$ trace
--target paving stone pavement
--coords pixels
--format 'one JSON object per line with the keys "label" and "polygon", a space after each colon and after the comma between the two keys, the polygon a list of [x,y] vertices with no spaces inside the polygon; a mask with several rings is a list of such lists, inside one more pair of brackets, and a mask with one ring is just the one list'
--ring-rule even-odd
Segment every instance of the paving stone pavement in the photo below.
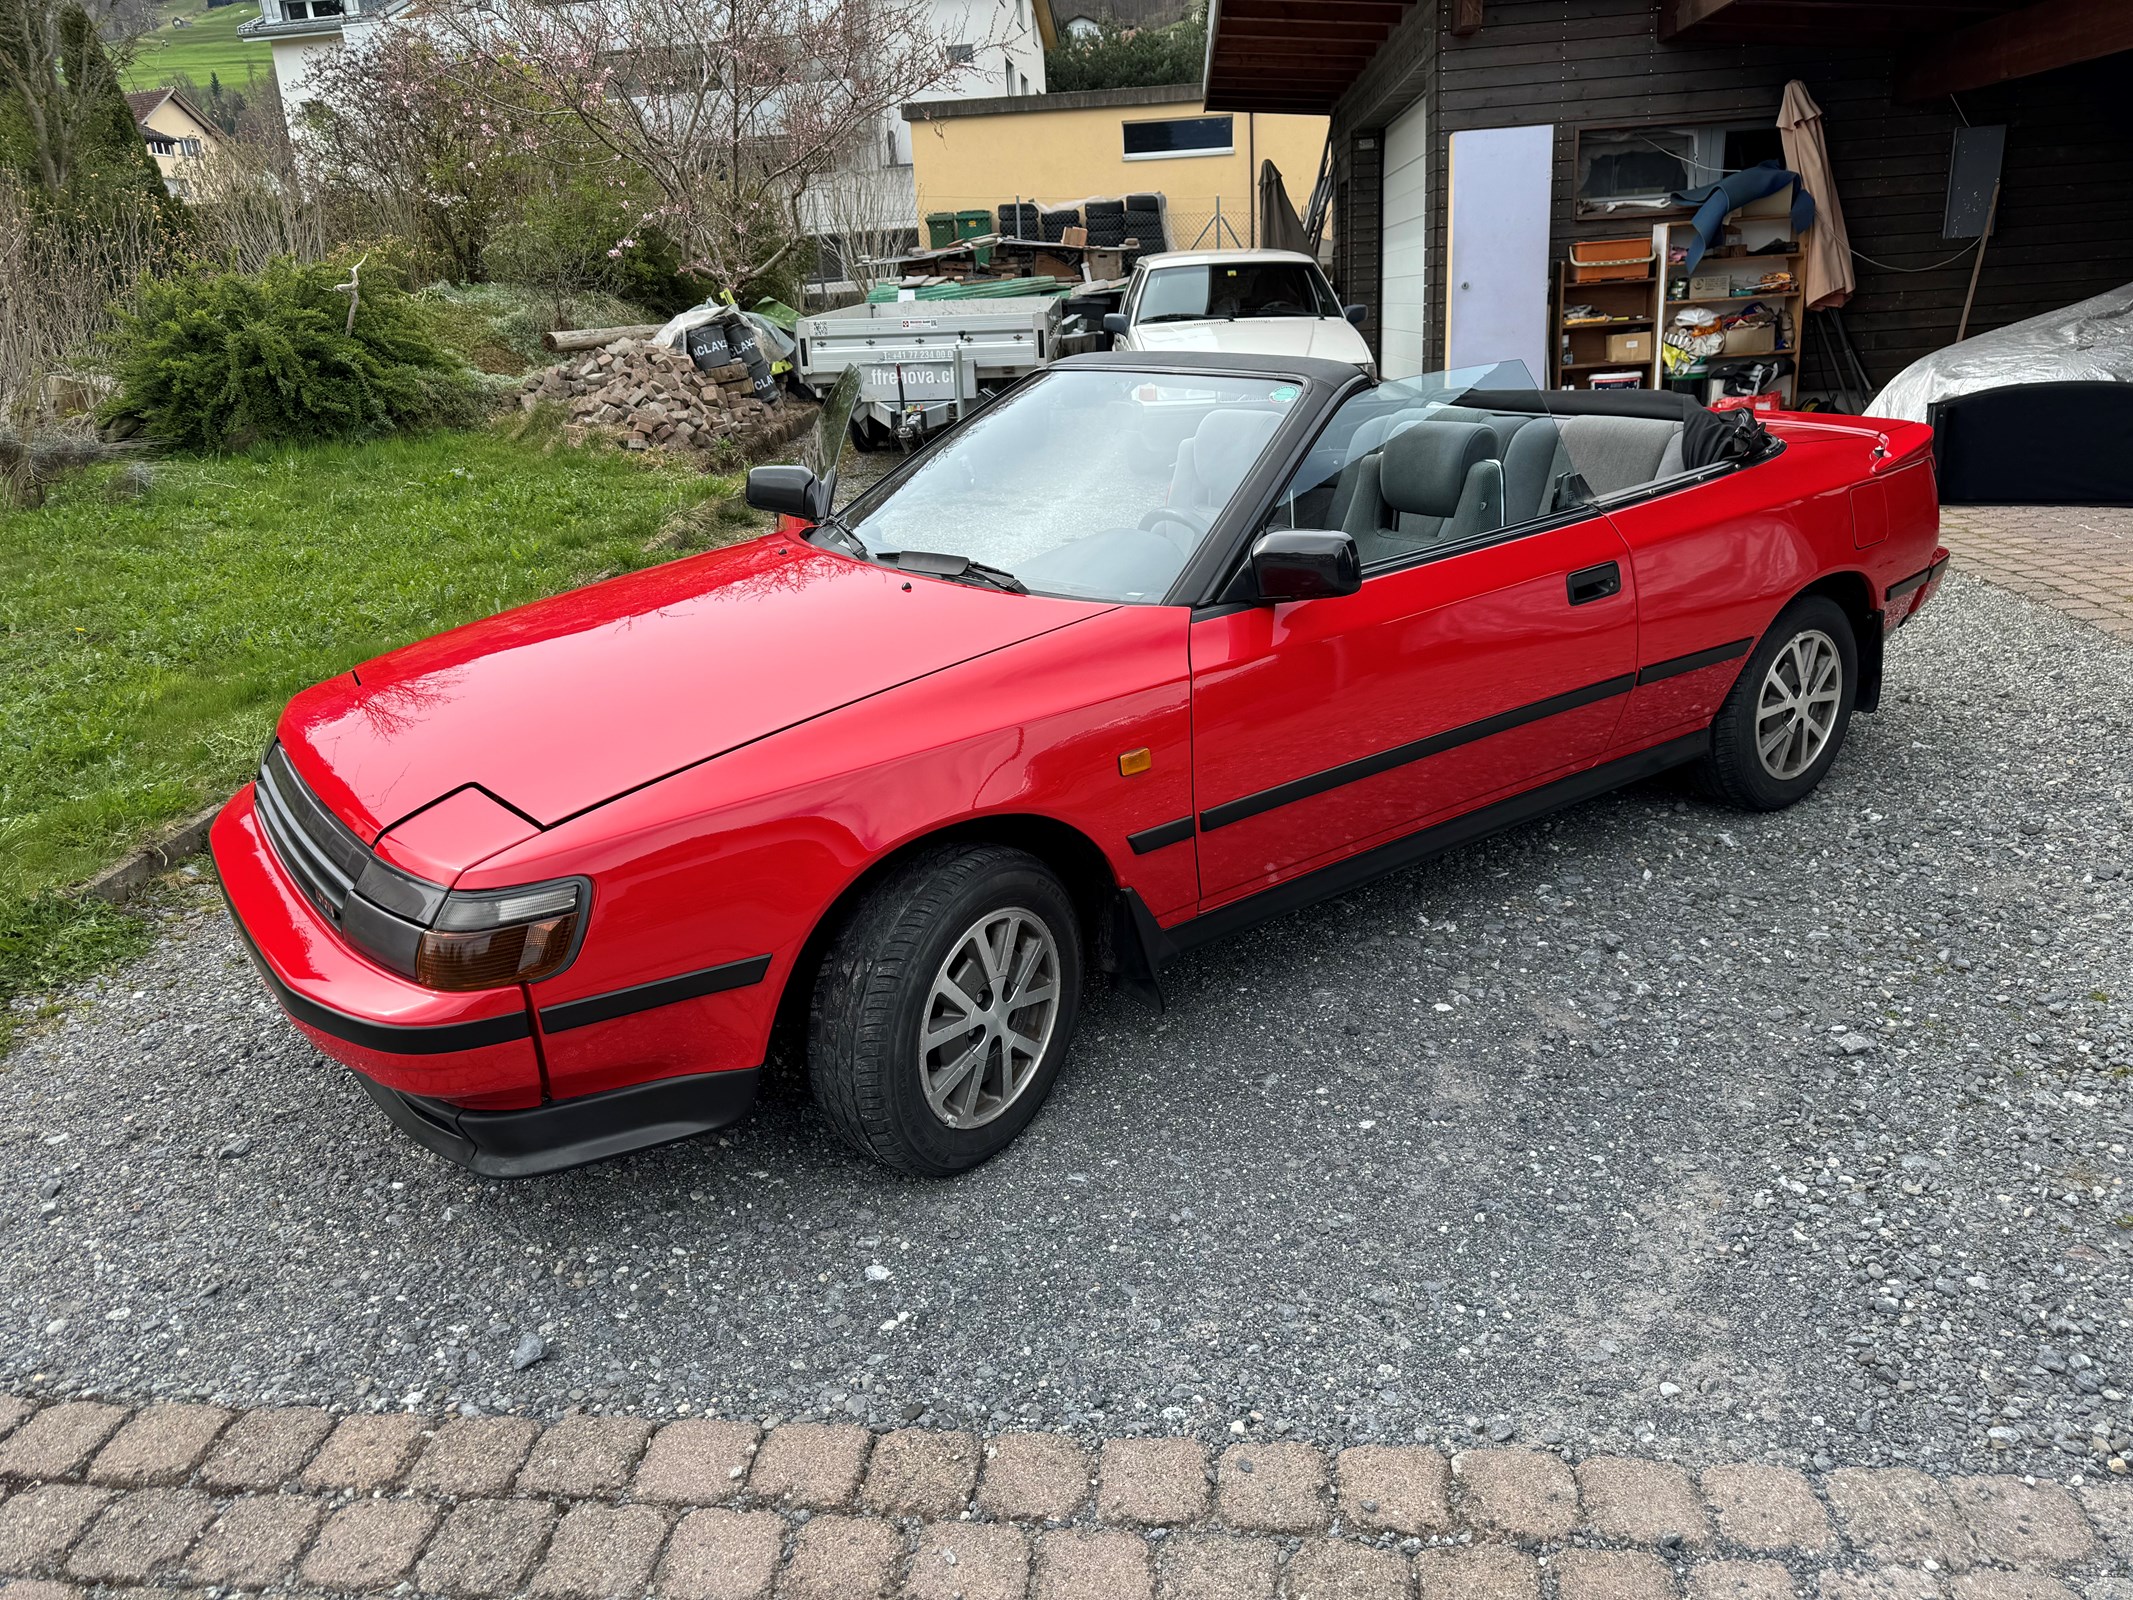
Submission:
{"label": "paving stone pavement", "polygon": [[240,1592],[553,1600],[1486,1600],[2133,1600],[2133,1481],[1932,1475],[1908,1468],[1839,1468],[1817,1478],[1760,1464],[1716,1464],[1695,1476],[1674,1463],[1534,1450],[1358,1446],[1330,1454],[1299,1442],[1237,1443],[1215,1454],[1194,1439],[1116,1439],[1093,1453],[1071,1437],[788,1424],[569,1416],[545,1427],[518,1418],[434,1420],[414,1415],[71,1401],[40,1406],[0,1395],[0,1600],[81,1600],[90,1594],[218,1597]]}
{"label": "paving stone pavement", "polygon": [[1992,507],[1951,506],[1942,509],[1941,536],[1957,568],[2043,603],[2119,637],[2133,640],[2133,507]]}

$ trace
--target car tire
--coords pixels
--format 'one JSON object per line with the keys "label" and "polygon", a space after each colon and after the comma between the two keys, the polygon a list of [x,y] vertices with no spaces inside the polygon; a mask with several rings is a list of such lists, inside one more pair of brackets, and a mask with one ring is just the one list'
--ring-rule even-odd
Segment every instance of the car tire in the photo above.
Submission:
{"label": "car tire", "polygon": [[[817,1103],[847,1143],[893,1169],[913,1176],[946,1177],[974,1168],[1009,1145],[1036,1115],[1059,1073],[1074,1029],[1083,971],[1080,931],[1071,898],[1055,874],[1033,855],[999,845],[967,845],[928,851],[896,869],[868,892],[831,939],[816,980],[809,1020],[809,1076]],[[999,966],[1013,976],[1027,962],[1022,993],[1049,991],[1048,999],[998,1008],[986,978]],[[1017,1037],[1036,1050],[1010,1046]]]}
{"label": "car tire", "polygon": [[[1697,769],[1701,787],[1710,795],[1744,809],[1769,811],[1791,806],[1817,788],[1843,744],[1857,695],[1859,651],[1847,612],[1827,596],[1806,596],[1787,606],[1751,652],[1712,725],[1711,749]],[[1803,673],[1808,679],[1804,701],[1797,685]]]}

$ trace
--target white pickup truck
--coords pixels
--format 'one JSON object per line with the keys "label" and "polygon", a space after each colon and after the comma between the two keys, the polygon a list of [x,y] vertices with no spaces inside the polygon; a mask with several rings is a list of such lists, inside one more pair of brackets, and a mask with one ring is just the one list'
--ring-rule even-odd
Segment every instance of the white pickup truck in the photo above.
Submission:
{"label": "white pickup truck", "polygon": [[1142,257],[1134,267],[1120,310],[1103,319],[1115,349],[1144,351],[1191,350],[1322,358],[1352,363],[1375,375],[1374,359],[1359,330],[1365,308],[1340,304],[1315,260],[1301,253],[1270,250],[1214,250],[1161,253]]}

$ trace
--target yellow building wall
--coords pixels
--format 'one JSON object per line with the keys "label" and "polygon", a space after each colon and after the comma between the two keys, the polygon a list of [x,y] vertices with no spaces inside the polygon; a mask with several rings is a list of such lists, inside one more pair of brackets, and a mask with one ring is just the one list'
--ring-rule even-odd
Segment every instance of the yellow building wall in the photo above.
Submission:
{"label": "yellow building wall", "polygon": [[920,242],[925,240],[923,217],[929,212],[995,209],[1018,198],[1053,204],[1138,191],[1164,194],[1175,247],[1190,248],[1215,214],[1217,196],[1234,237],[1208,230],[1201,247],[1256,243],[1253,233],[1258,162],[1271,159],[1281,171],[1291,204],[1301,215],[1316,179],[1329,125],[1326,117],[1233,113],[1232,154],[1127,160],[1123,154],[1125,122],[1208,116],[1198,102],[1180,102],[1063,110],[1020,110],[913,122],[910,126]]}

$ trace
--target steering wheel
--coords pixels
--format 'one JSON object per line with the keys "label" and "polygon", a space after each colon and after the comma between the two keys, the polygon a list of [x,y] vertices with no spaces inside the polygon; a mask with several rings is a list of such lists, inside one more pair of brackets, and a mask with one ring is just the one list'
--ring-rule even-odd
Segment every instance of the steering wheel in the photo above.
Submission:
{"label": "steering wheel", "polygon": [[1138,523],[1140,530],[1154,532],[1162,522],[1175,522],[1183,526],[1195,537],[1204,535],[1211,525],[1211,518],[1178,507],[1159,506],[1143,514]]}
{"label": "steering wheel", "polygon": [[1268,301],[1260,307],[1260,314],[1293,313],[1300,313],[1304,310],[1300,304],[1287,301]]}

